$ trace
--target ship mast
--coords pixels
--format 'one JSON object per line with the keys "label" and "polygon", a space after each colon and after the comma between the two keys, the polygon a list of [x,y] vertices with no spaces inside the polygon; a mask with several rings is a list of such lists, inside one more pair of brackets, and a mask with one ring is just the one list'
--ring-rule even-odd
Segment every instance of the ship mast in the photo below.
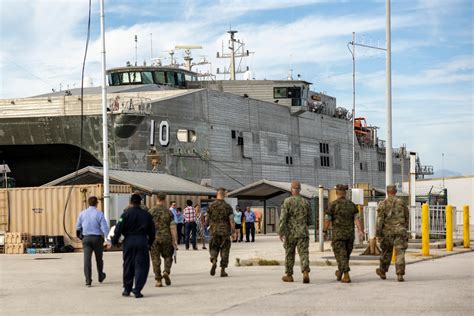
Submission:
{"label": "ship mast", "polygon": [[245,70],[240,69],[240,64],[236,69],[236,58],[242,58],[247,57],[254,52],[249,52],[249,50],[245,50],[245,43],[239,39],[235,39],[235,34],[239,32],[236,30],[230,30],[226,33],[230,34],[230,37],[228,49],[230,50],[230,53],[224,53],[223,48],[221,53],[217,52],[216,58],[223,58],[230,59],[230,65],[228,70],[224,68],[224,72],[217,68],[217,74],[230,74],[230,80],[236,80],[236,73],[243,73],[249,70],[247,66]]}
{"label": "ship mast", "polygon": [[104,11],[104,0],[100,0],[100,22],[102,45],[102,110],[103,144],[103,191],[103,207],[104,215],[108,224],[110,223],[110,201],[109,178],[109,166],[108,143],[107,103],[106,70],[106,61],[105,38]]}

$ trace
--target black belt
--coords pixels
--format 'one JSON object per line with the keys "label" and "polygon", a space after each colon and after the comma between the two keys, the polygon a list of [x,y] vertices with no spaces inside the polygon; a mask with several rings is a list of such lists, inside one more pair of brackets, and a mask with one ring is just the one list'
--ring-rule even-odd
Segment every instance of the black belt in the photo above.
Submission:
{"label": "black belt", "polygon": [[100,238],[104,236],[100,235],[84,235],[84,237],[95,237]]}

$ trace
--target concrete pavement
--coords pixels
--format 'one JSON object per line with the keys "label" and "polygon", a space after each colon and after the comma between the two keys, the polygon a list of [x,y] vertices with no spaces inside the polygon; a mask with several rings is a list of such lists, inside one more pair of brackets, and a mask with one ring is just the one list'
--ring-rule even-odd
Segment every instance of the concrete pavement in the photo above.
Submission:
{"label": "concrete pavement", "polygon": [[[269,257],[280,261],[284,256],[282,247],[276,236],[259,237],[256,243],[233,243],[231,250],[231,264],[228,278],[212,277],[208,274],[210,266],[208,252],[204,250],[194,251],[179,250],[178,263],[172,267],[172,286],[155,289],[152,271],[143,293],[144,299],[127,298],[121,297],[121,252],[109,252],[105,254],[105,269],[108,277],[102,285],[94,281],[92,288],[85,288],[82,270],[82,253],[43,255],[0,255],[0,315],[87,314],[101,315],[108,314],[155,314],[230,315],[264,315],[369,314],[445,314],[449,313],[470,315],[474,307],[474,252],[433,260],[428,260],[407,266],[406,282],[398,283],[392,268],[384,282],[374,274],[374,266],[353,266],[351,273],[353,284],[342,284],[335,281],[333,266],[312,266],[311,285],[301,284],[302,278],[297,265],[295,269],[295,283],[281,283],[284,266],[257,266],[237,267],[233,264],[236,258]],[[311,260],[318,261],[318,256],[313,251],[318,248],[316,243],[311,243]],[[330,251],[319,256],[330,256]]]}

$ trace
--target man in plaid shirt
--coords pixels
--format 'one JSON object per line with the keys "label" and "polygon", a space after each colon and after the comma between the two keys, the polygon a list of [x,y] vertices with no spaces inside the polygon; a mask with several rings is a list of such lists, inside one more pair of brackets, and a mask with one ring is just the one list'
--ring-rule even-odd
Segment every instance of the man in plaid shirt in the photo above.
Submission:
{"label": "man in plaid shirt", "polygon": [[191,200],[187,200],[186,202],[187,206],[183,211],[184,222],[185,228],[185,242],[186,250],[190,249],[189,248],[190,238],[190,233],[191,235],[191,241],[194,250],[198,250],[196,242],[196,231],[197,227],[196,218],[196,212],[194,208],[192,206],[193,202]]}

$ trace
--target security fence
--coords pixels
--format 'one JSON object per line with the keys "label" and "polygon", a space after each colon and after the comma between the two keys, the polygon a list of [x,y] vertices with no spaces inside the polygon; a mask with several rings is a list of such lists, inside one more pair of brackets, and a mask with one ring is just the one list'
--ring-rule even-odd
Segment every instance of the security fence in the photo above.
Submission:
{"label": "security fence", "polygon": [[[446,236],[446,206],[442,205],[429,205],[429,230],[430,238],[437,239],[444,239]],[[409,232],[412,236],[412,238],[420,238],[422,229],[422,209],[420,205],[409,209],[410,216],[409,219]],[[457,210],[456,207],[452,207],[453,213],[453,239],[463,239],[463,210]],[[374,205],[364,206],[364,225],[365,230],[369,235],[369,218],[371,209],[374,210],[378,207]]]}

